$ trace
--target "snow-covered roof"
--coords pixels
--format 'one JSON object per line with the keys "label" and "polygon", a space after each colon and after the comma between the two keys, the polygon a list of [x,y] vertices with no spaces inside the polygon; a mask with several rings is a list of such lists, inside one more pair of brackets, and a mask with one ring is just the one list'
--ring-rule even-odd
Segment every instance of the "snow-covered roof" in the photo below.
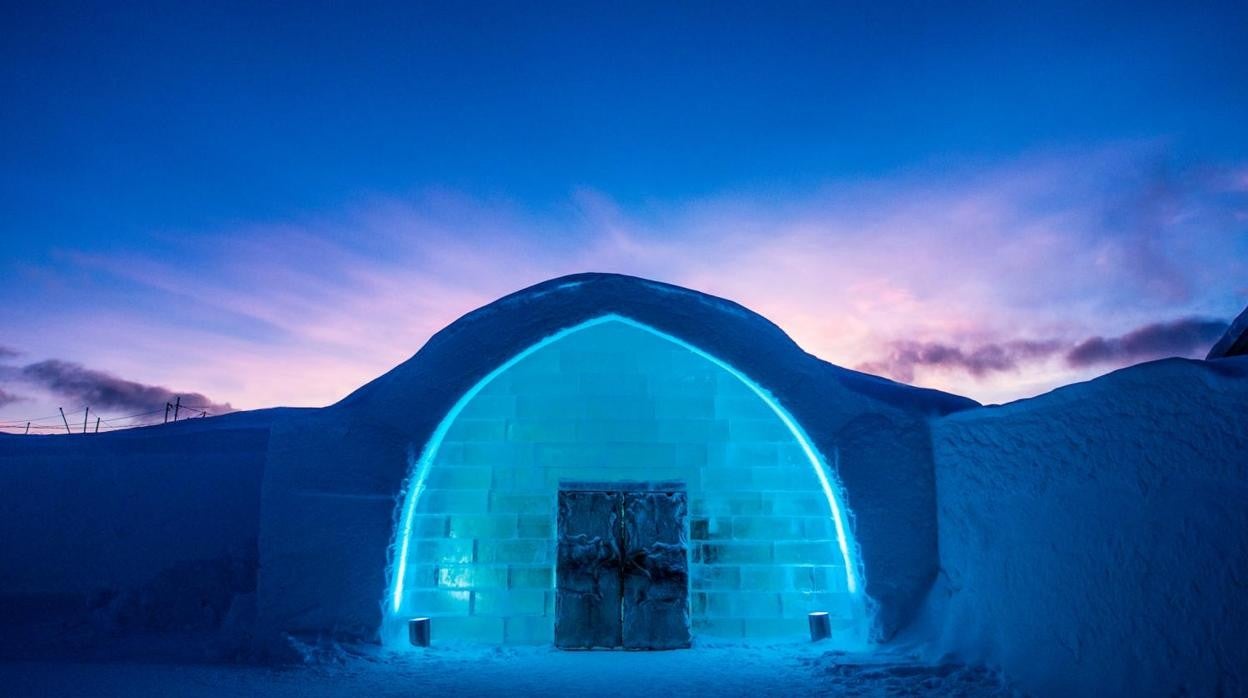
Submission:
{"label": "snow-covered roof", "polygon": [[1211,360],[1215,359],[1248,354],[1248,307],[1247,306],[1230,325],[1221,338],[1214,344],[1206,358]]}
{"label": "snow-covered roof", "polygon": [[[784,400],[787,386],[796,381],[812,380],[827,389],[841,390],[903,410],[942,415],[979,405],[971,399],[931,389],[919,388],[837,366],[806,353],[772,321],[732,301],[668,284],[620,274],[582,273],[549,280],[516,292],[469,313],[433,336],[415,356],[346,397],[338,406],[375,399],[392,389],[402,389],[415,372],[436,368],[452,369],[440,375],[450,383],[464,368],[480,377],[522,350],[563,329],[603,315],[616,314],[641,322],[703,349],[732,364]],[[472,384],[454,385],[456,397]]]}

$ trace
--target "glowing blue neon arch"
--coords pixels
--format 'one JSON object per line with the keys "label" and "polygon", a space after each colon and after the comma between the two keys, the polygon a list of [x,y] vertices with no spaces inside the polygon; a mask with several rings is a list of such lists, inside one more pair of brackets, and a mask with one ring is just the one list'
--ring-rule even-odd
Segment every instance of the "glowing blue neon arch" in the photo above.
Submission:
{"label": "glowing blue neon arch", "polygon": [[575,332],[609,322],[618,322],[643,330],[688,350],[720,367],[738,379],[763,401],[776,415],[797,441],[816,475],[828,504],[833,521],[839,550],[845,567],[847,590],[856,595],[859,588],[854,557],[851,551],[842,506],[834,489],[828,467],[800,426],[769,392],[732,366],[688,343],[644,324],[617,314],[608,314],[584,322],[551,335],[524,350],[496,368],[465,392],[440,422],[418,459],[409,452],[409,468],[415,471],[408,488],[397,539],[398,556],[391,581],[390,600],[392,614],[398,612],[402,601],[413,517],[430,471],[447,432],[458,416],[479,392],[498,376],[531,354]]}

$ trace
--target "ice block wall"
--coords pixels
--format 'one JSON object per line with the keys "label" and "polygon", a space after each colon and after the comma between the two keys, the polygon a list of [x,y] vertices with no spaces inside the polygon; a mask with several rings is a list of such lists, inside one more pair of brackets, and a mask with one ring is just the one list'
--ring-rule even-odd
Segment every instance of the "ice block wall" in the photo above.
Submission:
{"label": "ice block wall", "polygon": [[456,416],[433,453],[413,508],[396,617],[432,616],[434,638],[517,643],[547,643],[553,641],[556,498],[560,480],[681,480],[689,491],[691,602],[694,635],[733,638],[802,637],[807,631],[806,613],[819,609],[833,616],[834,637],[847,644],[858,641],[867,626],[859,596],[853,592],[825,489],[799,439],[773,408],[737,375],[702,355],[646,329],[623,322],[601,322],[570,333],[537,350],[490,379]]}

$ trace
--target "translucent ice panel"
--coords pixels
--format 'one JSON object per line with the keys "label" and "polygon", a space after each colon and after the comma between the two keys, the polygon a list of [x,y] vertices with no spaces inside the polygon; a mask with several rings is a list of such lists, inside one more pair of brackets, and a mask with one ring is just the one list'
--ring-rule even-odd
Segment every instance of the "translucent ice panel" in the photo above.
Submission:
{"label": "translucent ice panel", "polygon": [[623,319],[591,322],[525,354],[479,384],[435,436],[417,466],[405,506],[389,607],[394,617],[431,616],[436,639],[547,643],[553,640],[556,494],[561,481],[679,480],[685,482],[689,496],[691,605],[695,636],[796,637],[806,634],[806,613],[828,610],[841,637],[855,639],[865,622],[844,531],[834,515],[831,483],[787,417],[733,370],[658,333]]}

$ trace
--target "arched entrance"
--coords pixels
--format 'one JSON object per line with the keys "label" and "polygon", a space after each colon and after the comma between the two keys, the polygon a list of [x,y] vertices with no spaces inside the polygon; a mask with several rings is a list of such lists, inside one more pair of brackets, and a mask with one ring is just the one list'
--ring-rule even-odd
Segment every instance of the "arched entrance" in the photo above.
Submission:
{"label": "arched entrance", "polygon": [[553,643],[557,616],[558,498],[569,482],[629,483],[674,481],[687,492],[687,543],[689,623],[694,637],[740,638],[797,638],[805,635],[808,612],[825,610],[833,617],[834,643],[848,647],[864,640],[867,626],[856,551],[834,474],[795,421],[766,391],[729,365],[680,340],[619,315],[605,315],[557,333],[505,362],[468,390],[443,419],[421,453],[411,453],[409,480],[401,507],[384,609],[383,640],[397,647],[405,643],[404,621],[411,616],[431,616],[435,640],[524,643]]}

